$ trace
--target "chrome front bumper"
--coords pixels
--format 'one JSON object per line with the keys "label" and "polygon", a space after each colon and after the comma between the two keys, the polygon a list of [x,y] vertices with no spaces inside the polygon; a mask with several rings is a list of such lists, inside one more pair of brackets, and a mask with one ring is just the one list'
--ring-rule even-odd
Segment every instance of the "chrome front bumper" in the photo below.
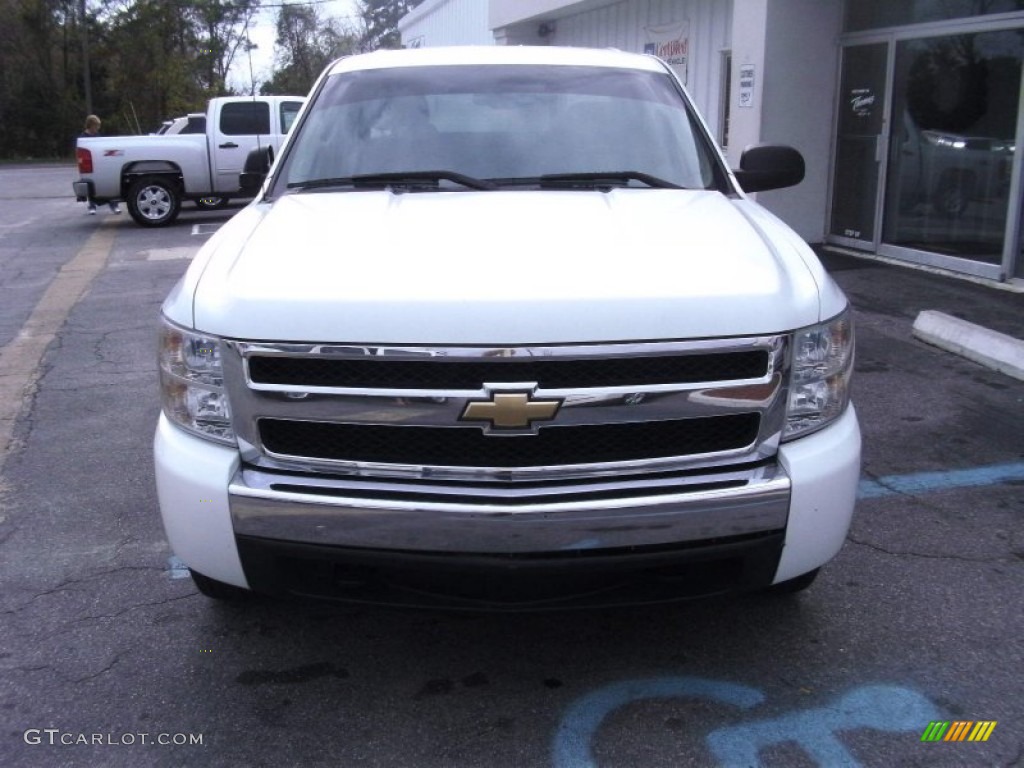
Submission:
{"label": "chrome front bumper", "polygon": [[345,548],[428,553],[516,555],[584,550],[616,550],[710,542],[786,529],[791,493],[789,477],[778,464],[736,470],[556,484],[474,486],[373,481],[286,474],[246,468],[238,469],[229,487],[229,505],[236,536]]}

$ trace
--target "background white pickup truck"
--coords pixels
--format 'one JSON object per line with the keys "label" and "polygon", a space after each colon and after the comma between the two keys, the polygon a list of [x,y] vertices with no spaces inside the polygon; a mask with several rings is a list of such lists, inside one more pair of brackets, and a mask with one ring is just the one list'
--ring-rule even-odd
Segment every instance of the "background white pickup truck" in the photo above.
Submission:
{"label": "background white pickup truck", "polygon": [[298,96],[270,96],[266,97],[221,97],[212,99],[207,108],[206,133],[150,136],[84,137],[78,140],[76,154],[80,179],[72,184],[78,201],[124,200],[133,219],[142,226],[163,227],[176,219],[183,199],[195,200],[200,207],[220,207],[239,194],[239,176],[249,151],[269,147],[276,152],[306,99]]}

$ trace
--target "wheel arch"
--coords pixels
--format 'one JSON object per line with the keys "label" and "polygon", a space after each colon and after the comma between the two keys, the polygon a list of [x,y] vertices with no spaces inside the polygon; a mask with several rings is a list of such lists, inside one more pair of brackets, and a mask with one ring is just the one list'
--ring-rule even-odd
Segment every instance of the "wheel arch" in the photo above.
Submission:
{"label": "wheel arch", "polygon": [[169,178],[183,195],[184,191],[184,178],[181,168],[176,164],[170,161],[158,160],[146,160],[127,164],[122,168],[120,184],[122,200],[124,199],[133,183],[142,176],[158,176]]}

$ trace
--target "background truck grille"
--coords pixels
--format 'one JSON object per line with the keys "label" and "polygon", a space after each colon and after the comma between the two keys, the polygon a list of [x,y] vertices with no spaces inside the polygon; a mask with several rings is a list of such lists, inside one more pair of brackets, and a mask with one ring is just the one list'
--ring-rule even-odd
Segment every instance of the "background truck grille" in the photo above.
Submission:
{"label": "background truck grille", "polygon": [[536,435],[490,437],[477,427],[415,427],[316,422],[264,418],[259,421],[260,437],[265,448],[274,454],[335,461],[473,467],[534,467],[630,461],[721,452],[745,448],[753,444],[758,434],[761,417],[757,412],[721,416],[673,420],[542,427]]}
{"label": "background truck grille", "polygon": [[347,355],[339,358],[275,356],[251,356],[248,361],[250,379],[254,384],[371,389],[416,389],[457,390],[478,389],[487,383],[511,381],[537,382],[540,388],[554,389],[660,385],[755,379],[765,376],[769,361],[768,350],[761,349],[695,355],[565,359],[549,358],[501,358],[466,361],[434,357],[410,360],[390,359],[386,357]]}

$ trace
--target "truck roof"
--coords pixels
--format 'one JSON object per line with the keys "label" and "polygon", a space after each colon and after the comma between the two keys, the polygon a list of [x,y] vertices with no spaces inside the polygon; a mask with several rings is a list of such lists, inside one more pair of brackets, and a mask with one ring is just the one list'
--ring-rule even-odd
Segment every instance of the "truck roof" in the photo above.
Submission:
{"label": "truck roof", "polygon": [[329,75],[360,70],[422,66],[521,64],[526,65],[599,66],[663,72],[665,66],[653,56],[626,52],[615,49],[600,49],[548,46],[452,46],[411,49],[383,50],[342,58],[333,63],[329,70]]}

